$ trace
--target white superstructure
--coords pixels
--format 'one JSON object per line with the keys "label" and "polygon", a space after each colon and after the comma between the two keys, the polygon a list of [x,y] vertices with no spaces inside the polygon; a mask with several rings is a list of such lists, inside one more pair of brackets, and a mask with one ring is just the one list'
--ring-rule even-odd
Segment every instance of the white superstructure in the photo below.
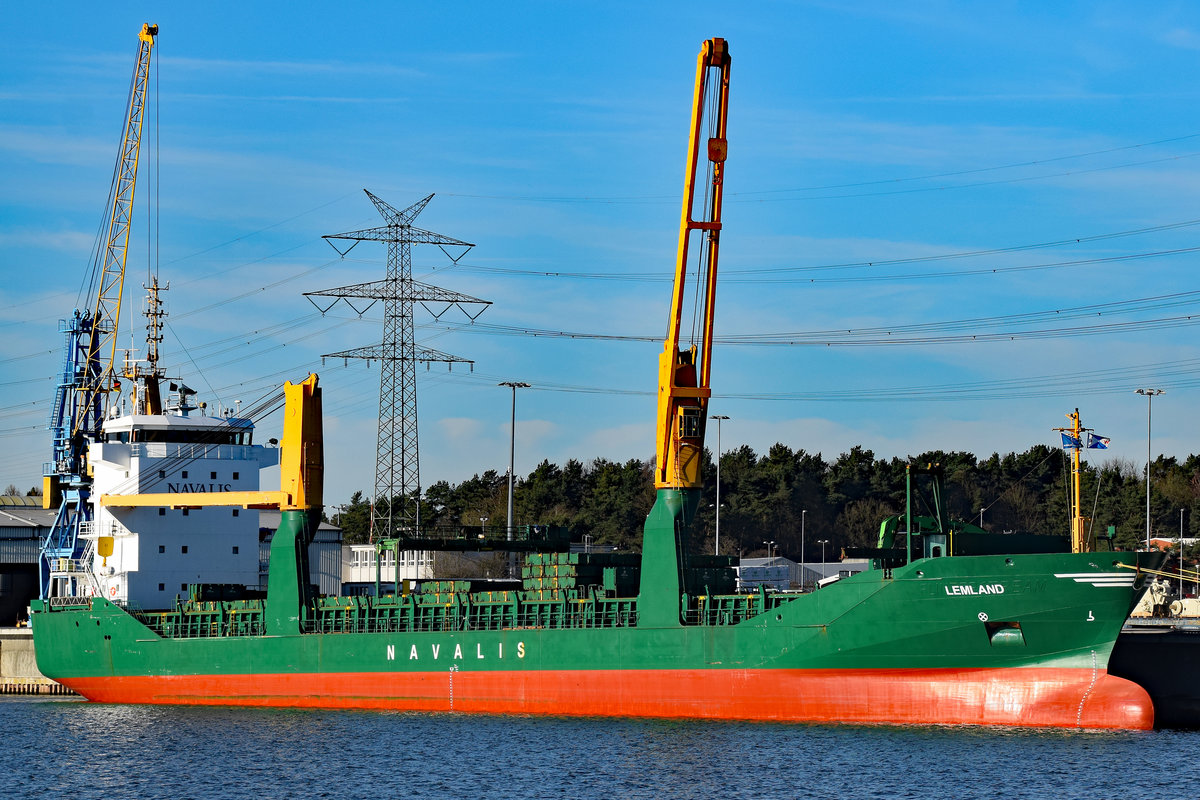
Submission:
{"label": "white superstructure", "polygon": [[[95,592],[137,608],[170,608],[177,597],[186,599],[188,583],[220,583],[256,587],[259,582],[259,519],[257,510],[237,508],[106,507],[96,504],[92,536],[98,545],[91,549]],[[253,423],[233,416],[195,416],[185,402],[162,414],[117,416],[103,424],[103,440],[90,445],[89,460],[94,472],[93,500],[107,494],[258,491],[260,469],[278,464],[278,449],[252,444]],[[103,557],[106,537],[111,537],[112,555]]]}
{"label": "white superstructure", "polygon": [[342,583],[363,586],[374,585],[378,575],[384,583],[390,584],[398,580],[422,581],[432,579],[434,563],[433,553],[428,551],[406,550],[399,553],[399,565],[395,551],[386,551],[380,555],[373,544],[343,545],[344,562],[342,568]]}

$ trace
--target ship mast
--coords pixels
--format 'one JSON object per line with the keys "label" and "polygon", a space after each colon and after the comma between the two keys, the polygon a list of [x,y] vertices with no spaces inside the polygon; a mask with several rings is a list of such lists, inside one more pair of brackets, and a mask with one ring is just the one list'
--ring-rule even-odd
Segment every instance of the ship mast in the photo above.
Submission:
{"label": "ship mast", "polygon": [[162,285],[158,284],[158,279],[155,274],[144,287],[147,291],[144,315],[147,319],[146,330],[147,353],[144,366],[135,362],[131,359],[127,361],[124,377],[134,382],[132,414],[162,415],[160,383],[165,374],[159,364],[159,346],[163,340],[163,318],[168,314],[163,308],[159,292],[169,290],[169,283]]}
{"label": "ship mast", "polygon": [[[1081,497],[1081,451],[1083,447],[1083,433],[1092,431],[1082,427],[1078,408],[1073,412],[1066,415],[1071,422],[1071,427],[1053,429],[1064,434],[1064,445],[1073,449],[1072,464],[1072,487],[1069,501],[1071,516],[1071,549],[1074,554],[1090,551],[1084,526],[1091,520],[1082,514]],[[1069,443],[1066,437],[1070,437]]]}

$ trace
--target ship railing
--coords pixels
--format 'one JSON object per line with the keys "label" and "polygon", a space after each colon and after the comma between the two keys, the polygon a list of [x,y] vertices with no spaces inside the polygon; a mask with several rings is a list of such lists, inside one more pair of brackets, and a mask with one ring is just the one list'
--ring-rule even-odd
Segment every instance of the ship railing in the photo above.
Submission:
{"label": "ship railing", "polygon": [[402,609],[387,607],[360,610],[350,614],[335,613],[319,615],[304,622],[302,628],[305,633],[386,633],[491,631],[518,629],[547,629],[635,627],[637,623],[636,609],[630,607],[598,610],[591,607],[575,610],[564,610],[561,605],[547,605],[535,607],[489,609],[483,613],[476,613],[480,607],[442,613],[443,607],[421,607]]}
{"label": "ship railing", "polygon": [[265,629],[260,615],[246,614],[221,614],[217,612],[198,614],[174,612],[146,612],[138,610],[130,610],[131,615],[140,623],[161,637],[173,639],[196,638],[217,638],[264,635]]}
{"label": "ship railing", "polygon": [[724,608],[719,607],[707,607],[703,608],[689,608],[683,613],[684,623],[689,625],[718,626],[737,625],[762,613],[760,608],[754,607]]}
{"label": "ship railing", "polygon": [[92,598],[80,596],[65,596],[63,597],[49,597],[49,604],[51,609],[73,607],[90,607]]}
{"label": "ship railing", "polygon": [[65,577],[79,577],[85,575],[91,576],[91,559],[85,556],[84,558],[70,558],[62,557],[49,559],[50,574],[52,578]]}

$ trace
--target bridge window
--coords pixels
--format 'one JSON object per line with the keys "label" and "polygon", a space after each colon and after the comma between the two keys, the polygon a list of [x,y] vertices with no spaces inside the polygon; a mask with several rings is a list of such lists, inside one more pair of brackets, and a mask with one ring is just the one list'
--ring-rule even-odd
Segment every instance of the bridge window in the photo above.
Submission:
{"label": "bridge window", "polygon": [[243,431],[233,431],[226,429],[208,429],[200,430],[190,429],[170,428],[168,429],[143,429],[136,432],[135,439],[142,442],[159,443],[171,443],[222,444],[246,444],[247,433]]}

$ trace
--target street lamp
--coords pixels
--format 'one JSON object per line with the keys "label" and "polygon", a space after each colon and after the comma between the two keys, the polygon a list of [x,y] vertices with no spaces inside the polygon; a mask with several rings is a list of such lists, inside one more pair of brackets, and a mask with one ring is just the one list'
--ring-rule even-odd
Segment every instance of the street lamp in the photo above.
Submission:
{"label": "street lamp", "polygon": [[823,579],[825,576],[825,566],[826,562],[825,557],[825,545],[829,543],[829,540],[823,539],[818,541],[822,547],[822,569],[821,573]]}
{"label": "street lamp", "polygon": [[801,589],[803,589],[803,585],[806,577],[805,558],[805,524],[807,511],[805,508],[802,512],[802,540],[801,555],[802,561],[800,577],[801,575]]}
{"label": "street lamp", "polygon": [[530,388],[531,384],[523,382],[505,381],[497,385],[510,387],[512,391],[512,409],[510,439],[510,457],[507,506],[507,541],[513,541],[513,508],[514,486],[515,438],[515,412],[516,392],[517,388]]}
{"label": "street lamp", "polygon": [[481,516],[479,519],[481,526],[481,533],[480,538],[484,538],[486,535],[486,531],[485,524],[489,518],[485,516]]}
{"label": "street lamp", "polygon": [[714,555],[719,555],[719,534],[720,512],[721,470],[721,427],[722,421],[730,419],[725,415],[711,415],[710,418],[716,420],[718,424],[718,444],[716,480],[716,513],[715,534]]}
{"label": "street lamp", "polygon": [[1184,536],[1184,509],[1180,509],[1180,529],[1177,554],[1179,561],[1179,597],[1182,602],[1184,596],[1183,551],[1184,544],[1183,540]]}
{"label": "street lamp", "polygon": [[1164,390],[1155,388],[1141,388],[1136,390],[1136,393],[1147,397],[1148,402],[1147,425],[1147,455],[1146,478],[1146,549],[1150,548],[1151,525],[1150,512],[1150,494],[1151,446],[1151,426],[1153,397],[1164,393]]}
{"label": "street lamp", "polygon": [[762,543],[766,546],[767,550],[767,557],[770,558],[772,557],[772,552],[775,541],[768,541],[764,540]]}

